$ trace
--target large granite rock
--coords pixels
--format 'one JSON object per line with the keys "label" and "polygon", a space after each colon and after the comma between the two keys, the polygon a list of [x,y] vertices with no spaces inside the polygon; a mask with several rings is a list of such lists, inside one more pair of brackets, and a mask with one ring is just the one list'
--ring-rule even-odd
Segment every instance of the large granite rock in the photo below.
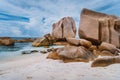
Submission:
{"label": "large granite rock", "polygon": [[103,13],[96,12],[91,10],[85,9],[83,9],[81,15],[79,29],[79,37],[82,38],[86,39],[92,42],[93,44],[98,45],[103,41],[106,42],[111,43],[117,46],[118,47],[120,47],[120,19],[117,17],[112,15],[108,15]]}
{"label": "large granite rock", "polygon": [[57,39],[59,40],[63,40],[67,38],[75,38],[76,34],[76,26],[74,21],[72,17],[65,17],[63,18],[59,21],[53,24],[52,36]]}
{"label": "large granite rock", "polygon": [[15,41],[9,37],[1,37],[0,40],[0,45],[9,46],[14,45]]}
{"label": "large granite rock", "polygon": [[93,62],[91,66],[92,67],[103,67],[108,66],[112,64],[119,63],[120,65],[120,56],[115,56],[113,57],[107,57],[99,58],[94,61]]}
{"label": "large granite rock", "polygon": [[75,60],[81,60],[79,61],[83,60],[87,61],[92,60],[95,58],[94,54],[90,51],[84,47],[82,46],[77,47],[75,46],[67,46],[63,48],[59,48],[57,51],[58,55],[65,59],[69,59],[73,60],[77,59]]}
{"label": "large granite rock", "polygon": [[32,46],[36,47],[43,46],[47,46],[52,45],[55,40],[50,34],[47,34],[42,37],[35,40],[32,44]]}

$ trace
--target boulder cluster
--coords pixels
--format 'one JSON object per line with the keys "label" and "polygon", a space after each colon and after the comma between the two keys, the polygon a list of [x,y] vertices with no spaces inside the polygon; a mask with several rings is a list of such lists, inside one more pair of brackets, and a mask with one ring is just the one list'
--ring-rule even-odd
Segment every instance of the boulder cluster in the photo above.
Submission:
{"label": "boulder cluster", "polygon": [[[120,21],[119,17],[113,16],[114,15],[109,15],[102,13],[101,13],[86,9],[83,9],[81,13],[80,19],[80,23],[78,33],[80,39],[76,39],[76,27],[74,19],[71,17],[65,17],[60,20],[52,25],[53,28],[51,33],[46,35],[43,37],[37,39],[33,42],[33,46],[37,46],[36,47],[40,46],[59,45],[65,45],[65,47],[61,48],[57,48],[50,52],[48,56],[47,57],[48,59],[63,60],[63,62],[87,62],[92,61],[91,67],[97,67],[101,66],[102,67],[107,66],[111,64],[118,63],[120,63],[120,54],[119,56],[120,50]],[[100,56],[101,56],[101,58],[97,57]]]}
{"label": "boulder cluster", "polygon": [[43,46],[47,46],[55,44],[57,45],[58,44],[66,44],[65,41],[66,43],[66,38],[75,38],[76,34],[76,26],[74,21],[72,17],[65,17],[63,18],[59,21],[55,23],[54,23],[52,27],[53,27],[52,33],[51,34],[47,34],[42,37],[35,40],[32,44],[34,47]]}

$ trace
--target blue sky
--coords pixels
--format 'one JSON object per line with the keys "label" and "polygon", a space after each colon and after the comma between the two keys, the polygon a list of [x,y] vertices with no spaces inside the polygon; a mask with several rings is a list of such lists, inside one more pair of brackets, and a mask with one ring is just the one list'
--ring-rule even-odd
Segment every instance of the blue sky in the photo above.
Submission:
{"label": "blue sky", "polygon": [[23,37],[33,37],[42,36],[47,33],[50,33],[52,30],[52,24],[57,21],[61,19],[62,17],[69,16],[73,17],[76,23],[77,29],[79,24],[80,13],[83,8],[86,8],[101,12],[114,15],[120,16],[120,0],[0,0],[0,36],[9,36],[14,37],[12,36]]}

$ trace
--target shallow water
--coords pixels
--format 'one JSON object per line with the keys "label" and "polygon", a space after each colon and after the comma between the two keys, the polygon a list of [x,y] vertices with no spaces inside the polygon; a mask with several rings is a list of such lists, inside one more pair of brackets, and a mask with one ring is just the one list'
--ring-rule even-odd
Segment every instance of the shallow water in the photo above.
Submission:
{"label": "shallow water", "polygon": [[[42,50],[46,50],[48,48],[41,47],[34,47],[33,48],[32,43],[15,43],[15,45],[13,46],[0,46],[0,60],[3,60],[16,57],[19,56],[23,55],[22,54],[22,51],[33,50],[38,50],[38,51]],[[50,46],[49,48],[53,48],[62,47],[64,46]]]}

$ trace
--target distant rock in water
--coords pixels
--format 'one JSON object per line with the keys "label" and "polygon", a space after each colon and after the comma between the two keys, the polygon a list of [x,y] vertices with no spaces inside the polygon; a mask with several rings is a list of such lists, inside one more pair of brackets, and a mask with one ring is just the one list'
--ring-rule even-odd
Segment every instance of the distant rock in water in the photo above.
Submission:
{"label": "distant rock in water", "polygon": [[36,39],[30,38],[23,38],[25,39],[17,40],[15,41],[18,42],[22,42],[20,43],[27,42],[32,42]]}
{"label": "distant rock in water", "polygon": [[72,17],[65,17],[63,18],[57,22],[53,24],[52,37],[53,37],[59,40],[59,39],[62,40],[63,40],[67,38],[75,38],[76,34],[76,26],[74,21]]}
{"label": "distant rock in water", "polygon": [[82,38],[86,39],[92,42],[93,44],[98,45],[103,41],[106,42],[113,44],[118,47],[120,47],[120,18],[112,15],[108,15],[103,13],[96,12],[88,9],[83,9],[81,13],[80,22],[79,29],[78,33],[79,31],[79,37]]}
{"label": "distant rock in water", "polygon": [[15,45],[14,44],[15,42],[12,38],[8,37],[1,37],[0,40],[0,45],[9,46]]}

